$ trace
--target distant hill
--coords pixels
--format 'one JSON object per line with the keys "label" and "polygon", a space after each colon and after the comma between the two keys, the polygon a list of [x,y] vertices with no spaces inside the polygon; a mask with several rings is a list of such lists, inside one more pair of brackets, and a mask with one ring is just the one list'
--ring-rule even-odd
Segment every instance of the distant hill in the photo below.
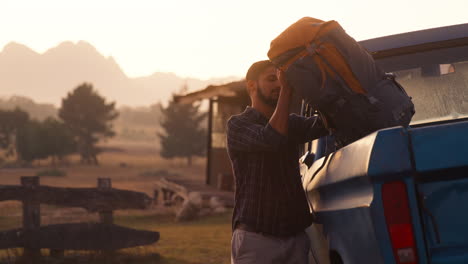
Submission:
{"label": "distant hill", "polygon": [[170,98],[172,93],[179,91],[185,83],[191,91],[201,89],[211,84],[219,84],[239,79],[234,77],[205,80],[190,78],[182,78],[172,73],[155,73],[149,76],[134,78],[127,77],[120,67],[112,57],[105,57],[101,54],[90,44],[81,40],[76,43],[65,42],[40,54],[21,44],[12,42],[5,46],[0,53],[0,96],[6,96],[17,95],[29,97],[38,102],[52,103],[58,106],[67,93],[83,82],[91,82],[98,91],[110,101],[116,101],[117,105],[142,106],[166,101]]}
{"label": "distant hill", "polygon": [[57,108],[52,104],[37,103],[31,99],[26,97],[20,96],[13,96],[8,98],[0,98],[0,109],[5,110],[12,110],[16,108],[19,108],[25,111],[29,114],[31,118],[39,120],[43,120],[49,117],[53,117],[57,118]]}

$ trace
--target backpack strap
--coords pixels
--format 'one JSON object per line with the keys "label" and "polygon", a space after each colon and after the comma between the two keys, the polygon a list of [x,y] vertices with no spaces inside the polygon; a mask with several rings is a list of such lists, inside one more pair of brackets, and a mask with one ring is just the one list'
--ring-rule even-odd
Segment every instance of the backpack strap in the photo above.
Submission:
{"label": "backpack strap", "polygon": [[[318,36],[324,35],[337,28],[340,25],[335,21],[330,21],[328,22],[324,22],[315,24],[314,23],[312,27],[317,29],[315,29],[310,31],[307,31],[307,34],[311,34],[312,38],[307,41],[303,47],[306,48],[300,52],[286,61],[280,68],[281,70],[286,71],[290,65],[299,59],[306,56],[310,55],[310,53],[307,49],[308,47],[314,43],[317,38],[318,40]],[[271,49],[269,53],[272,53]]]}
{"label": "backpack strap", "polygon": [[326,81],[327,75],[329,75],[334,76],[335,74],[331,69],[331,68],[326,65],[324,60],[320,59],[319,57],[315,55],[310,53],[307,49],[305,49],[300,52],[286,61],[283,65],[279,67],[280,70],[284,72],[295,62],[300,59],[307,56],[311,56],[314,60],[320,70],[322,79],[321,88],[322,89],[324,89]]}
{"label": "backpack strap", "polygon": [[304,57],[309,55],[309,52],[305,49],[303,50],[287,60],[286,62],[279,67],[279,69],[285,72],[294,62]]}
{"label": "backpack strap", "polygon": [[363,94],[367,94],[367,91],[363,88],[361,84],[352,71],[351,68],[346,60],[337,48],[330,42],[322,42],[317,44],[318,48],[314,49],[314,54],[317,54],[317,57],[324,61],[325,67],[331,68],[325,70],[335,72],[346,84],[354,93]]}

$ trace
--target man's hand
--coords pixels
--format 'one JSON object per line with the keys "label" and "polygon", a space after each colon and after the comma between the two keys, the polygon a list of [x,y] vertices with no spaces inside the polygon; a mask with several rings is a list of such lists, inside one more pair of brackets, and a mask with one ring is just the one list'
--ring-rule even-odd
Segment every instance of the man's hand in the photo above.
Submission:
{"label": "man's hand", "polygon": [[286,75],[283,70],[278,69],[277,71],[277,75],[278,79],[280,82],[282,89],[284,89],[291,92],[293,91],[291,84],[290,86],[287,80]]}

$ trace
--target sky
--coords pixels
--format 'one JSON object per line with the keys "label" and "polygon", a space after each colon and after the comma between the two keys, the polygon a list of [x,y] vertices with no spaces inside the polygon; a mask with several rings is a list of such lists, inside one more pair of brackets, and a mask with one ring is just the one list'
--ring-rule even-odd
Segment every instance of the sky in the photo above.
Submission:
{"label": "sky", "polygon": [[328,0],[290,0],[286,1],[266,0],[130,0],[81,0],[77,1],[67,0],[0,0],[0,51],[7,44],[12,41],[26,45],[37,52],[42,53],[64,41],[86,41],[96,47],[99,52],[106,56],[112,56],[129,77],[147,76],[155,72],[173,72],[180,76],[206,79],[214,77],[243,76],[248,67],[255,61],[266,59],[270,41],[290,25],[302,17],[309,16],[325,20],[337,20],[351,36],[358,40],[423,29],[456,24],[468,23],[468,0]]}

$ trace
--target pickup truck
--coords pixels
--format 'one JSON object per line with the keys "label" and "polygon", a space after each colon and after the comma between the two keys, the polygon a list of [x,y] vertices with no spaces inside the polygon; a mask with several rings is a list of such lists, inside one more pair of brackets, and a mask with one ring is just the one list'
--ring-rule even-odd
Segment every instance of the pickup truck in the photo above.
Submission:
{"label": "pickup truck", "polygon": [[312,211],[315,216],[315,222],[308,230],[312,241],[311,263],[354,264],[414,264],[418,263],[447,264],[468,264],[468,24],[458,25],[399,34],[359,42],[374,55],[376,61],[385,71],[394,73],[412,99],[417,109],[409,128],[397,127],[380,130],[338,150],[334,150],[326,137],[312,142],[310,159],[304,159],[303,184]]}

